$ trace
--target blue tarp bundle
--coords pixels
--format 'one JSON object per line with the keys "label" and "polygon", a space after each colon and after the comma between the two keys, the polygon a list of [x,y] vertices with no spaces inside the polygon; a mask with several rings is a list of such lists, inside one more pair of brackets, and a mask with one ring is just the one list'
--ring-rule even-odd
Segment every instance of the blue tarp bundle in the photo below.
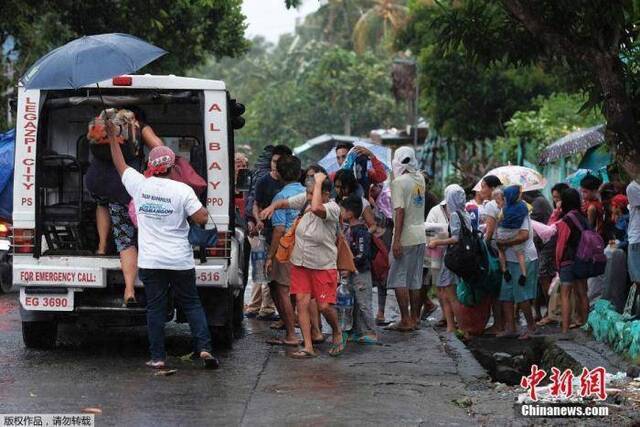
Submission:
{"label": "blue tarp bundle", "polygon": [[0,218],[11,219],[13,207],[13,184],[14,160],[15,138],[15,128],[4,133],[0,133]]}

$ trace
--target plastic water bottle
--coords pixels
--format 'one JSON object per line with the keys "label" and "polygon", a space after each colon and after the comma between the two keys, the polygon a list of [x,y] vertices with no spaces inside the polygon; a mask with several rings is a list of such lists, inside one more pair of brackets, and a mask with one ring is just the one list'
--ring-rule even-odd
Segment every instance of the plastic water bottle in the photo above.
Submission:
{"label": "plastic water bottle", "polygon": [[265,265],[267,253],[266,250],[266,240],[263,235],[259,235],[257,238],[251,239],[251,258],[253,270],[252,273],[252,278],[254,283],[266,283],[267,281],[265,270]]}
{"label": "plastic water bottle", "polygon": [[351,331],[353,324],[353,312],[354,298],[347,286],[347,279],[341,277],[340,283],[337,289],[336,302],[336,307],[340,326],[342,331]]}

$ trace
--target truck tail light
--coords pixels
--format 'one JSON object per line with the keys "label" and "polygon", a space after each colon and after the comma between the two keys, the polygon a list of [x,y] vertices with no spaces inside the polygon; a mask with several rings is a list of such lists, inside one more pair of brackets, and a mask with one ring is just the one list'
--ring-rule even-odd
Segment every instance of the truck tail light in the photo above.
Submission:
{"label": "truck tail light", "polygon": [[14,253],[33,253],[34,245],[35,229],[13,229],[13,245]]}
{"label": "truck tail light", "polygon": [[11,225],[10,223],[6,223],[2,221],[0,221],[0,238],[5,238],[5,239],[9,237],[11,229]]}
{"label": "truck tail light", "polygon": [[130,76],[122,75],[124,76],[120,76],[114,77],[112,78],[112,82],[113,86],[132,86],[132,77]]}
{"label": "truck tail light", "polygon": [[221,258],[231,258],[231,236],[230,232],[218,232],[218,240],[215,247],[207,248],[206,252],[208,257]]}

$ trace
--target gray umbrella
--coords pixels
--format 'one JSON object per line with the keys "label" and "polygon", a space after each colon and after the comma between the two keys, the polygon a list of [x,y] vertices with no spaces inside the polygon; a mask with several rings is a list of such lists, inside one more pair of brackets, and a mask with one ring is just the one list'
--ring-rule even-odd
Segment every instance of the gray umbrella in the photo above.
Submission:
{"label": "gray umbrella", "polygon": [[557,140],[542,151],[539,157],[539,163],[543,165],[564,157],[566,157],[580,152],[584,152],[590,148],[602,144],[605,140],[605,125],[600,125],[589,128],[578,130],[567,135]]}
{"label": "gray umbrella", "polygon": [[48,53],[31,66],[21,80],[26,89],[76,89],[86,85],[98,83],[116,76],[132,73],[168,52],[136,37],[126,34],[111,33],[82,37],[72,41]]}

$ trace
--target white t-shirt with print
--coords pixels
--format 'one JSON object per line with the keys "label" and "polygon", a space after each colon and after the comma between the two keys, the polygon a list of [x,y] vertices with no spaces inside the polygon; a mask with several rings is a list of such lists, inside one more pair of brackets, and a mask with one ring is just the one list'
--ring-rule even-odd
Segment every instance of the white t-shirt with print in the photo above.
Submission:
{"label": "white t-shirt with print", "polygon": [[424,225],[424,215],[425,195],[426,187],[424,178],[420,172],[406,173],[394,179],[391,184],[391,191],[392,203],[394,211],[394,223],[396,220],[396,209],[400,208],[404,208],[404,220],[400,242],[402,247],[413,246],[426,243],[426,237]]}
{"label": "white t-shirt with print", "polygon": [[138,223],[138,267],[149,269],[188,270],[195,267],[193,252],[192,248],[188,241],[189,225],[186,219],[203,207],[192,188],[185,184],[170,179],[154,177],[146,178],[132,168],[127,168],[122,176],[123,184],[135,203]]}

